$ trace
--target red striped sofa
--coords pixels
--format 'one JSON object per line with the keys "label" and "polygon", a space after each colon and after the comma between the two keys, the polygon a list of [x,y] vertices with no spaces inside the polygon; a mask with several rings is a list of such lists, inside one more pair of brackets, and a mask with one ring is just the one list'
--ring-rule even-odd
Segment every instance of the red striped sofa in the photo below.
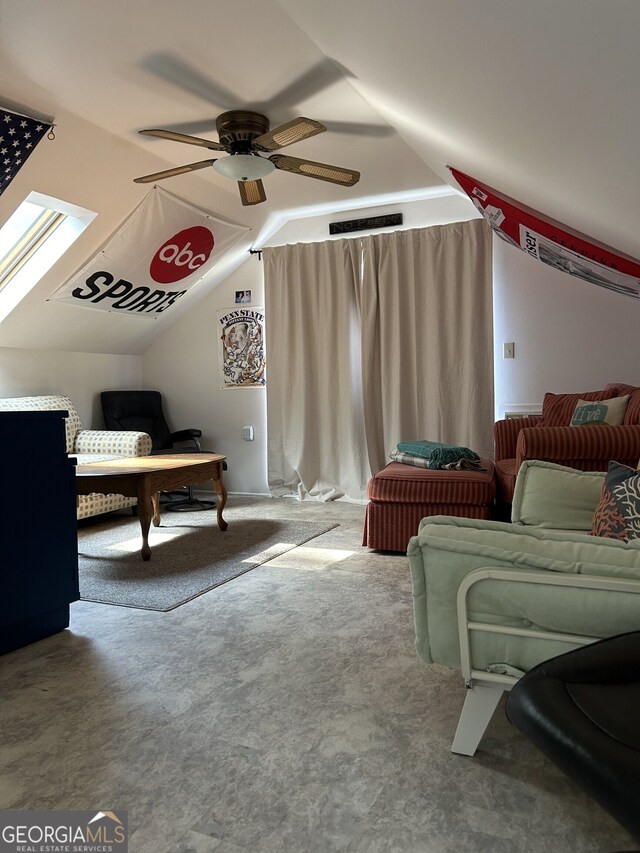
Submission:
{"label": "red striped sofa", "polygon": [[[517,474],[523,461],[537,459],[588,471],[606,471],[610,460],[614,460],[635,468],[640,458],[640,388],[624,384],[608,384],[603,390],[573,394],[546,394],[543,402],[542,415],[496,421],[494,428],[494,439],[497,497],[500,502],[511,503]],[[622,425],[617,426],[603,425],[583,427],[569,426],[578,400],[604,400],[630,394]]]}
{"label": "red striped sofa", "polygon": [[490,519],[495,496],[494,463],[488,459],[480,459],[484,471],[431,470],[393,461],[369,480],[368,488],[369,503],[366,508],[363,539],[363,545],[373,549],[406,552],[410,538],[417,534],[420,521],[426,516],[443,515],[481,519]]}

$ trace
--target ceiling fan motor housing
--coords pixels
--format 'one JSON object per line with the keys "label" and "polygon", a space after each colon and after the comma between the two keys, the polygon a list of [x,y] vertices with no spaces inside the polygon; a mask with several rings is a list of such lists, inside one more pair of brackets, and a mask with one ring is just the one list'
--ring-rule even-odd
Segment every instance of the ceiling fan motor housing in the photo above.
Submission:
{"label": "ceiling fan motor housing", "polygon": [[224,145],[232,154],[252,153],[251,142],[269,131],[270,125],[268,118],[262,114],[251,111],[239,110],[233,110],[221,114],[216,121],[216,127],[220,143]]}

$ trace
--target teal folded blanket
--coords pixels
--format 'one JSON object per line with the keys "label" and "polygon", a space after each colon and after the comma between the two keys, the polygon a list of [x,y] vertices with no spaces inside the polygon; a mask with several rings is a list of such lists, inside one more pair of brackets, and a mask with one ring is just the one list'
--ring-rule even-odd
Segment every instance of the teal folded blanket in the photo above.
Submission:
{"label": "teal folded blanket", "polygon": [[433,469],[441,469],[460,460],[478,461],[480,457],[473,451],[468,448],[424,440],[399,442],[397,446],[400,453],[421,457],[429,460],[428,468]]}

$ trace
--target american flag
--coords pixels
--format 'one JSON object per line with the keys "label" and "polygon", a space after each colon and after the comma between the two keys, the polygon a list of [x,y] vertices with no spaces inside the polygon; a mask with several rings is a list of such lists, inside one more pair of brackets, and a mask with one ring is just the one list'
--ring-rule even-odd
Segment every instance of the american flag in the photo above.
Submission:
{"label": "american flag", "polygon": [[16,175],[43,136],[51,129],[52,125],[0,108],[0,196]]}

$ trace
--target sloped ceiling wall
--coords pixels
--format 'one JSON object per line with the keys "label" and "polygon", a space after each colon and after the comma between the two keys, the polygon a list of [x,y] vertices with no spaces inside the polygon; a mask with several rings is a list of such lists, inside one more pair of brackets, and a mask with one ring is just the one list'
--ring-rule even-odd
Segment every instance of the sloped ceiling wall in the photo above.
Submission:
{"label": "sloped ceiling wall", "polygon": [[[510,0],[399,0],[395,3],[294,0],[225,3],[191,0],[179,5],[165,0],[114,1],[100,5],[77,0],[44,5],[40,0],[0,0],[0,101],[56,118],[58,141],[41,143],[25,170],[0,199],[0,224],[31,189],[54,193],[100,214],[77,244],[0,326],[0,345],[139,354],[172,322],[102,315],[45,302],[48,295],[98,247],[141,198],[145,189],[131,183],[131,177],[197,159],[189,147],[141,139],[135,131],[144,126],[175,126],[211,137],[215,115],[231,106],[263,106],[276,124],[300,113],[334,122],[328,133],[303,143],[292,153],[360,168],[364,177],[353,193],[354,209],[369,206],[360,198],[453,182],[446,167],[449,163],[568,225],[633,256],[640,257],[637,192],[640,176],[637,153],[640,5],[632,0],[574,0],[515,3]],[[277,173],[268,186],[268,204],[242,209],[234,186],[212,172],[173,178],[166,188],[223,217],[251,226],[254,240],[272,216],[313,203],[343,203],[345,189]],[[195,302],[217,285],[215,275],[192,294]]]}
{"label": "sloped ceiling wall", "polygon": [[304,0],[281,0],[284,7],[321,48],[349,67],[356,86],[442,179],[448,181],[447,162],[539,210],[633,256],[640,257],[637,188],[640,183],[638,98],[640,4],[627,0],[611,4],[592,0],[538,0],[534,3],[483,0],[482,4],[458,0],[376,4],[374,25],[366,20],[367,0],[344,3],[333,0],[319,4]]}

